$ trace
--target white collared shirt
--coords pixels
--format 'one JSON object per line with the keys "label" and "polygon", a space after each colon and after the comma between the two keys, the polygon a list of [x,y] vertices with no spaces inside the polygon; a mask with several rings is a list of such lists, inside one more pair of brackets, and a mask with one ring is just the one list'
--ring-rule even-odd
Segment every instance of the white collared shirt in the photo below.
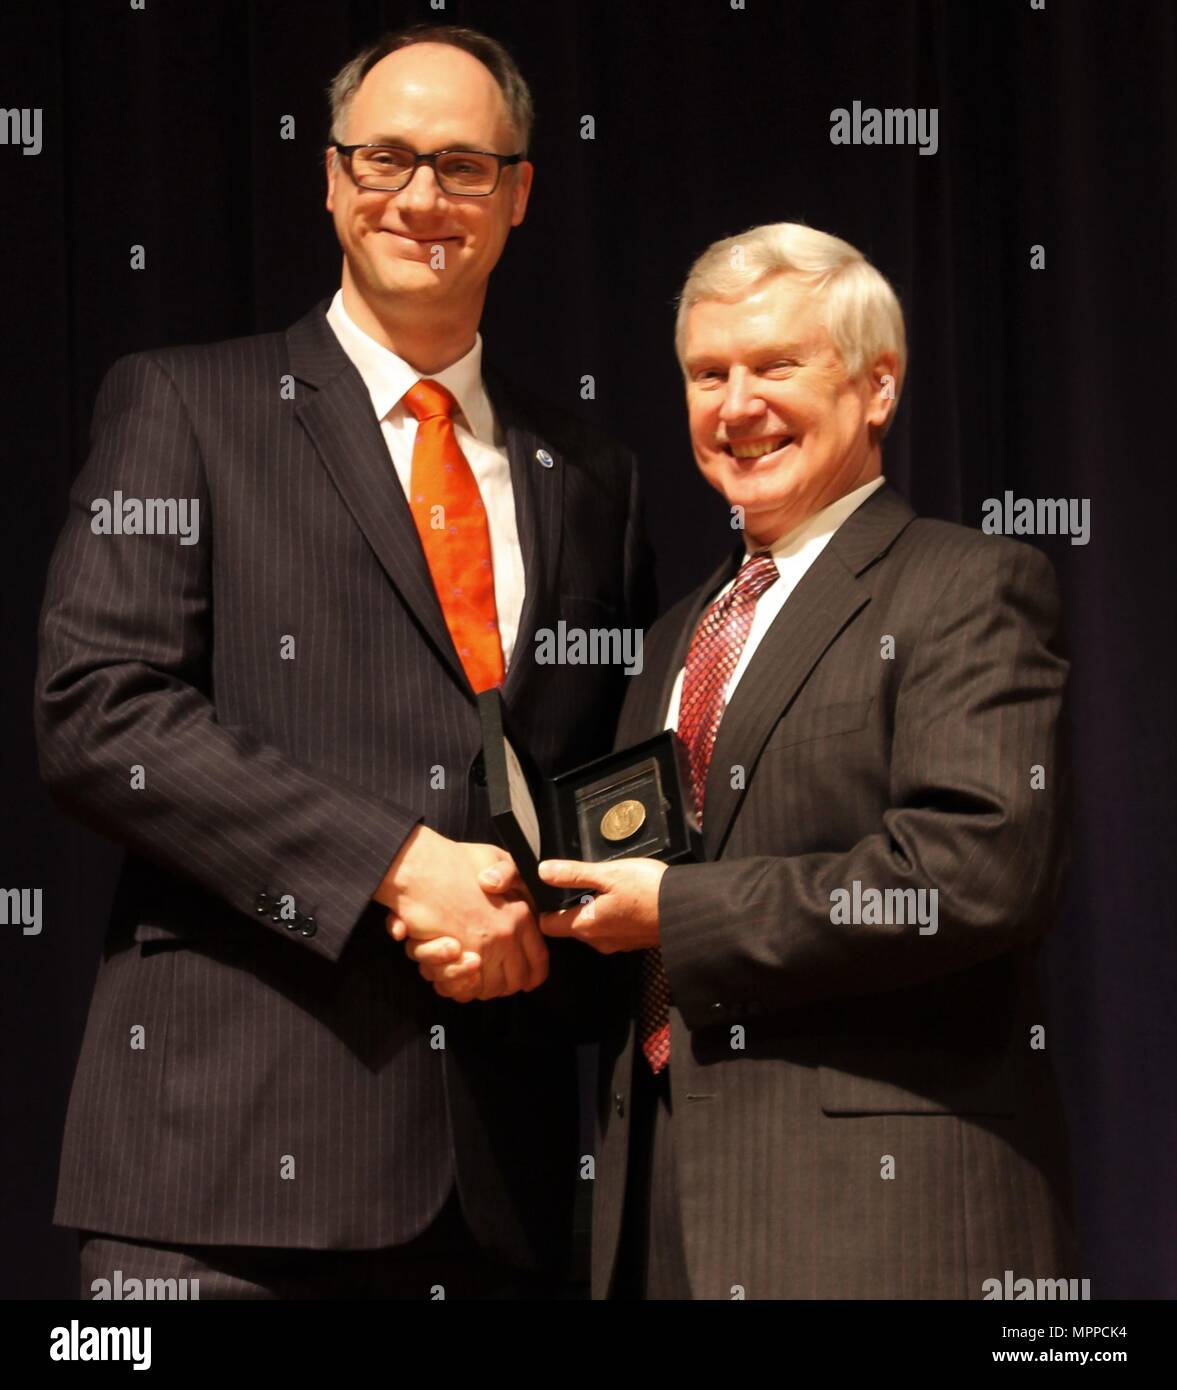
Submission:
{"label": "white collared shirt", "polygon": [[[473,347],[462,358],[429,378],[440,383],[454,396],[458,409],[453,421],[458,444],[468,461],[482,497],[488,521],[497,614],[505,668],[509,666],[518,631],[525,590],[525,572],[518,532],[508,452],[482,379],[481,367],[482,339],[477,333]],[[402,401],[405,393],[422,377],[408,363],[364,332],[345,311],[341,288],[331,302],[326,318],[345,352],[358,370],[370,397],[395,470],[408,499],[411,482],[412,458],[418,422]]]}
{"label": "white collared shirt", "polygon": [[[726,691],[725,704],[730,700],[757,647],[799,582],[838,528],[886,480],[881,476],[838,499],[768,547],[776,563],[780,578],[762,594],[757,602],[749,634]],[[675,730],[677,726],[685,667],[679,671],[671,694],[664,728]],[[704,610],[733,587],[734,577],[706,605]],[[748,546],[749,554],[766,547]]]}

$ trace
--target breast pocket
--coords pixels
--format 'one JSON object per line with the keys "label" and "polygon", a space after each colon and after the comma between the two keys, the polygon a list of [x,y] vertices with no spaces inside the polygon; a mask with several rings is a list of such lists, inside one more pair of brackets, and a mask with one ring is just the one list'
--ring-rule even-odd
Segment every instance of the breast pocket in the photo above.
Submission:
{"label": "breast pocket", "polygon": [[571,623],[571,614],[576,613],[578,622],[582,621],[587,625],[612,625],[620,609],[610,600],[596,596],[561,592],[557,597],[558,616]]}
{"label": "breast pocket", "polygon": [[874,696],[868,698],[817,705],[785,715],[779,722],[764,749],[765,755],[772,755],[801,744],[853,732],[862,729],[867,723],[874,701]]}
{"label": "breast pocket", "polygon": [[818,1090],[822,1112],[832,1117],[891,1114],[926,1115],[1013,1115],[1016,1111],[1015,1092],[1008,1055],[973,1055],[934,1049],[896,1049],[885,1045],[862,1052],[858,1057],[840,1056],[818,1066]]}

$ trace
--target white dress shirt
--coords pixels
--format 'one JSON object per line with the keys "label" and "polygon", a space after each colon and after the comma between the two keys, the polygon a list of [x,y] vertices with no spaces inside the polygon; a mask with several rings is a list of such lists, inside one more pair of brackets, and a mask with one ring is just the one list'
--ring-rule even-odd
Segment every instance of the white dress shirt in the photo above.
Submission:
{"label": "white dress shirt", "polygon": [[[488,521],[496,607],[505,668],[509,666],[518,631],[525,590],[525,572],[518,531],[508,453],[481,375],[482,336],[476,334],[474,345],[461,359],[427,379],[437,381],[453,394],[458,407],[453,420],[457,442],[468,461],[482,497]],[[326,318],[344,350],[357,369],[369,393],[394,468],[408,499],[411,482],[412,458],[418,422],[403,401],[404,394],[423,377],[405,361],[361,330],[346,312],[341,289],[332,300]]]}
{"label": "white dress shirt", "polygon": [[[757,602],[748,636],[725,693],[725,703],[730,700],[757,647],[799,582],[838,528],[885,480],[880,476],[832,503],[768,547],[748,546],[748,554],[767,547],[775,560],[780,578],[763,593]],[[678,672],[671,695],[664,727],[673,730],[677,727],[684,672],[685,667]],[[714,595],[703,611],[731,589],[734,578]]]}

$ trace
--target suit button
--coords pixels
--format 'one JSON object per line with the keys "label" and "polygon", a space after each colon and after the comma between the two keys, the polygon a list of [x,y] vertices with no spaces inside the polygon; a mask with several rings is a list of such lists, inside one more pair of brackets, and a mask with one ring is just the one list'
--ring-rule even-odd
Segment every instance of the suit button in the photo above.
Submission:
{"label": "suit button", "polygon": [[268,895],[264,892],[259,892],[256,897],[255,902],[256,911],[260,914],[266,913],[270,906],[270,901]]}
{"label": "suit button", "polygon": [[724,1005],[721,1003],[712,1003],[709,1007],[712,1012],[720,1012],[724,1009]]}
{"label": "suit button", "polygon": [[616,1092],[613,1098],[615,1110],[619,1118],[624,1118],[624,1098],[621,1092]]}
{"label": "suit button", "polygon": [[311,937],[315,935],[317,930],[317,924],[314,916],[307,916],[302,919],[300,929],[300,933],[305,937]]}
{"label": "suit button", "polygon": [[480,752],[475,759],[470,771],[470,775],[471,779],[478,787],[486,787],[486,773],[484,759]]}

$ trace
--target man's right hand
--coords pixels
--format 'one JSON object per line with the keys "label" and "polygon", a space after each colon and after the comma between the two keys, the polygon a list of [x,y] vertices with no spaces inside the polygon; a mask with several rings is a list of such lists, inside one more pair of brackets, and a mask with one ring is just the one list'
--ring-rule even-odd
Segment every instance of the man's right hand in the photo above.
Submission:
{"label": "man's right hand", "polygon": [[498,866],[506,877],[514,874],[513,860],[504,851],[492,845],[459,843],[419,824],[409,835],[372,898],[390,909],[389,930],[394,939],[405,940],[411,955],[424,944],[447,938],[460,942],[464,960],[481,962],[479,971],[448,971],[426,953],[418,963],[422,973],[441,994],[462,1001],[496,998],[537,988],[548,976],[548,952],[527,900],[519,893],[502,894],[486,891],[477,883],[480,870]]}

